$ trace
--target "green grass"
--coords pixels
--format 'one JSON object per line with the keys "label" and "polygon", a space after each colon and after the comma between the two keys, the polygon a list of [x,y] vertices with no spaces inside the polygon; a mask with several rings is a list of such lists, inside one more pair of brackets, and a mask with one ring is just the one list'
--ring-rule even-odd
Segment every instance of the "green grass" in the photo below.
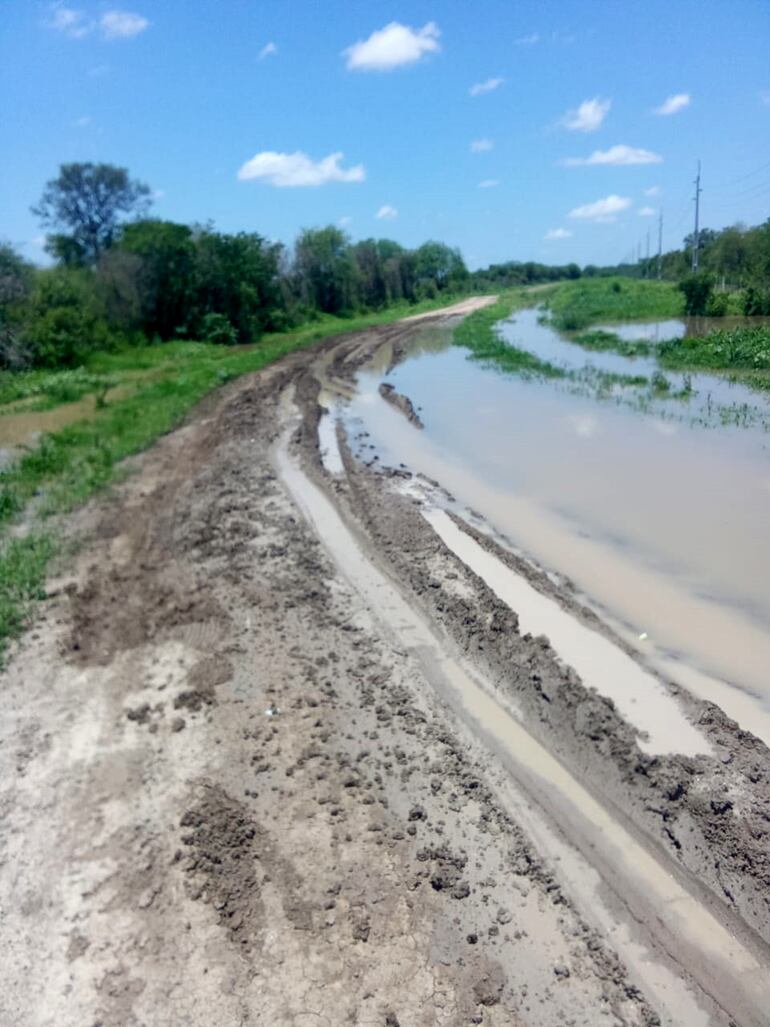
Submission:
{"label": "green grass", "polygon": [[684,298],[673,283],[623,278],[618,277],[585,279],[565,283],[557,287],[547,302],[551,312],[551,321],[556,328],[563,331],[580,331],[601,320],[614,321],[633,319],[662,319],[683,315]]}
{"label": "green grass", "polygon": [[5,547],[0,560],[0,646],[9,638],[16,636],[23,630],[31,608],[38,599],[42,598],[46,568],[52,552],[52,544],[48,535],[37,533],[23,538],[11,540]]}
{"label": "green grass", "polygon": [[[31,399],[50,406],[70,401],[92,391],[103,395],[104,382],[132,386],[128,393],[97,406],[93,416],[43,436],[38,445],[0,473],[0,661],[10,639],[22,632],[36,599],[40,596],[48,563],[57,547],[45,529],[45,518],[73,510],[121,474],[121,461],[149,446],[158,437],[178,425],[200,399],[222,384],[246,373],[257,371],[288,353],[313,344],[320,339],[381,324],[447,305],[459,297],[445,296],[417,305],[398,305],[379,312],[347,318],[324,317],[291,333],[267,335],[253,346],[231,348],[195,342],[177,342],[128,348],[92,354],[84,368],[71,371],[25,373],[1,376],[0,396],[5,404]],[[22,539],[9,536],[8,528],[23,518],[28,532]]]}
{"label": "green grass", "polygon": [[548,378],[562,378],[568,376],[565,370],[539,358],[535,355],[503,341],[496,327],[497,323],[509,317],[514,311],[527,305],[529,301],[526,292],[520,289],[506,290],[496,303],[475,312],[464,319],[455,329],[453,335],[454,344],[469,349],[472,358],[493,365],[499,369],[527,376],[536,376]]}
{"label": "green grass", "polygon": [[112,383],[110,378],[82,367],[74,369],[67,369],[56,371],[31,371],[18,373],[0,372],[0,414],[4,405],[14,404],[14,411],[23,403],[24,410],[38,410],[49,409],[64,403],[77,401],[88,393],[99,392],[109,387]]}

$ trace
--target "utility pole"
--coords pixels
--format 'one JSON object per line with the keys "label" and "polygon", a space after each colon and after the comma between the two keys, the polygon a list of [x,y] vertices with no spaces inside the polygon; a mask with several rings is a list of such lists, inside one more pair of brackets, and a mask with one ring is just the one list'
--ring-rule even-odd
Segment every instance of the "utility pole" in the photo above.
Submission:
{"label": "utility pole", "polygon": [[650,277],[650,232],[648,228],[646,235],[646,253],[645,268],[644,277],[646,278]]}
{"label": "utility pole", "polygon": [[657,277],[659,281],[662,277],[662,236],[663,220],[662,207],[659,211],[658,224],[658,245],[657,268]]}
{"label": "utility pole", "polygon": [[698,159],[696,180],[695,181],[695,216],[694,235],[692,265],[692,271],[697,272],[699,264],[699,199],[701,191],[700,181],[701,175],[701,163]]}

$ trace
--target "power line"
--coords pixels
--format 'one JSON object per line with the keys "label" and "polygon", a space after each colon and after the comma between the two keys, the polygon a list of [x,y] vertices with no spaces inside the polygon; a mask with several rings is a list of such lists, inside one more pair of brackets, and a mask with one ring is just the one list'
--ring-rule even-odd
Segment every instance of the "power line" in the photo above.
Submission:
{"label": "power line", "polygon": [[770,161],[767,162],[744,175],[734,179],[719,183],[711,190],[718,192],[726,187],[730,187],[741,182],[770,167]]}

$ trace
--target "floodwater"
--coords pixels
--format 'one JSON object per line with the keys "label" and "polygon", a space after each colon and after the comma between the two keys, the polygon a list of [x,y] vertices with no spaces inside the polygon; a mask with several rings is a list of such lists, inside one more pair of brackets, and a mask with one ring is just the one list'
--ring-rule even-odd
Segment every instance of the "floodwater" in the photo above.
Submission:
{"label": "floodwater", "polygon": [[[394,632],[401,652],[418,660],[428,680],[471,730],[498,753],[515,779],[506,795],[531,835],[537,838],[592,918],[610,935],[620,955],[650,990],[668,1022],[707,1026],[712,1019],[702,1010],[684,972],[679,979],[661,961],[646,936],[635,937],[642,923],[667,952],[673,951],[709,995],[716,980],[723,992],[716,1000],[740,1010],[747,1023],[759,1024],[770,999],[770,986],[756,956],[744,945],[642,845],[520,724],[489,685],[471,667],[448,654],[423,618],[407,603],[393,583],[376,568],[342,520],[330,499],[309,479],[287,451],[288,431],[272,454],[279,474],[346,579],[364,600],[367,611]],[[608,885],[632,914],[619,920],[603,895]],[[450,534],[453,522],[439,511],[434,524],[454,545],[459,541]],[[519,788],[521,784],[559,824],[558,833]],[[420,434],[403,419],[410,431]]]}
{"label": "floodwater", "polygon": [[[718,703],[730,715],[770,743],[770,473],[770,435],[761,427],[769,405],[763,395],[706,375],[697,375],[697,393],[688,400],[662,399],[641,408],[548,382],[500,373],[469,359],[466,351],[451,344],[451,329],[431,327],[417,337],[411,353],[386,379],[411,398],[426,427],[418,432],[376,392],[386,369],[374,365],[359,375],[359,391],[343,412],[350,428],[369,433],[360,446],[396,467],[400,462],[442,484],[463,507],[476,511],[511,547],[564,578],[654,665],[699,694]],[[537,311],[523,311],[502,328],[504,337],[555,362],[571,360],[573,367],[585,367],[585,360],[618,358],[624,373],[641,363],[606,353],[589,354],[538,321]],[[703,393],[750,406],[757,418],[707,429],[687,412],[704,404]]]}
{"label": "floodwater", "polygon": [[[764,395],[726,377],[714,375],[664,371],[670,395],[687,391],[688,401],[672,403],[671,398],[649,388],[644,390],[616,385],[609,390],[616,402],[641,407],[663,419],[686,419],[708,425],[720,424],[724,421],[754,421],[770,432],[770,405]],[[547,324],[541,322],[541,311],[527,308],[500,326],[501,337],[513,346],[533,352],[554,365],[583,376],[582,384],[570,381],[565,388],[584,392],[596,389],[596,372],[618,375],[651,377],[661,372],[655,357],[628,357],[609,351],[595,351],[586,349],[562,336]],[[672,320],[663,322],[647,322],[600,326],[630,341],[649,340],[654,332],[661,332],[660,338],[682,337],[694,322]],[[707,327],[710,319],[699,319],[698,324]],[[671,326],[678,326],[678,337]]]}
{"label": "floodwater", "polygon": [[739,327],[766,325],[770,325],[770,317],[751,317],[728,316],[720,318],[698,317],[687,317],[653,321],[639,321],[635,322],[598,324],[591,327],[614,333],[626,341],[639,341],[658,342],[686,337],[700,337],[718,330],[727,330]]}

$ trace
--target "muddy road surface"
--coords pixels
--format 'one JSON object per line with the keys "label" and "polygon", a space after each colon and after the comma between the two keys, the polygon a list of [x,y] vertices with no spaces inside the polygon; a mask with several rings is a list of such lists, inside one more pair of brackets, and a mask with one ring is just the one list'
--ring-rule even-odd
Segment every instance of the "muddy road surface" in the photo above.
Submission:
{"label": "muddy road surface", "polygon": [[[0,1024],[18,1027],[435,1025],[765,1027],[770,1021],[770,754],[765,745],[718,710],[654,674],[561,584],[506,549],[481,521],[457,509],[442,488],[401,466],[386,467],[323,414],[332,399],[353,395],[356,371],[369,360],[396,363],[421,321],[405,322],[331,340],[231,385],[204,403],[187,423],[134,462],[123,485],[59,528],[80,546],[49,587],[38,622],[16,648],[2,676],[0,807]],[[624,709],[626,679],[639,705],[665,709],[669,732],[644,731]],[[592,682],[610,664],[617,693],[613,700]],[[377,397],[410,417],[409,397]],[[553,638],[529,629],[548,615]]]}

